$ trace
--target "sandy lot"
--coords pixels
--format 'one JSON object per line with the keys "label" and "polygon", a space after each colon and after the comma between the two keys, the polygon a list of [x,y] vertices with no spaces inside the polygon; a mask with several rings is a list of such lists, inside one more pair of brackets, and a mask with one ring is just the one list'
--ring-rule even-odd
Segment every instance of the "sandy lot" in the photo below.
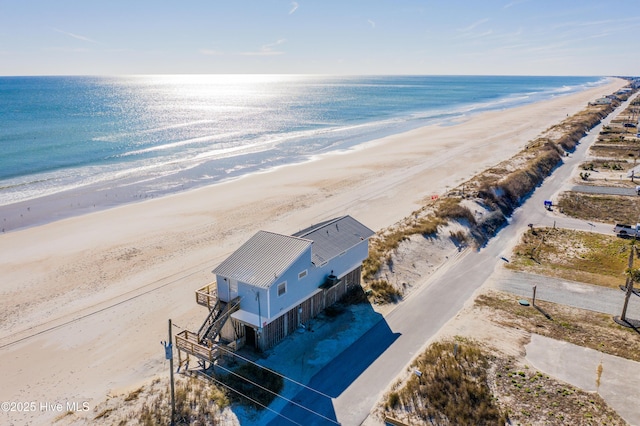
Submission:
{"label": "sandy lot", "polygon": [[359,148],[186,193],[139,203],[0,235],[0,378],[0,401],[37,402],[36,411],[0,413],[0,422],[47,424],[60,413],[45,403],[72,402],[87,402],[91,410],[108,394],[122,392],[166,371],[163,348],[158,343],[167,337],[167,318],[172,318],[178,327],[197,328],[207,312],[195,304],[193,290],[212,281],[211,269],[260,228],[289,234],[318,221],[348,213],[374,230],[389,226],[418,208],[431,194],[439,194],[484,169],[512,156],[548,127],[585,107],[587,102],[622,87],[626,82],[616,79],[606,86],[514,109],[484,113],[456,125],[444,127],[431,126],[364,144]]}

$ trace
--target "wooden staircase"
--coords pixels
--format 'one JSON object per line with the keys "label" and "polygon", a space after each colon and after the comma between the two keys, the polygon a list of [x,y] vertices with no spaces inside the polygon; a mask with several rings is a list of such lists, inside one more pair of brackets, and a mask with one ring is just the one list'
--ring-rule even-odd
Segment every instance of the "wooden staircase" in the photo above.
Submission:
{"label": "wooden staircase", "polygon": [[214,306],[198,331],[198,339],[201,344],[214,344],[222,328],[232,313],[239,309],[240,299],[241,298],[237,297],[228,303],[218,300]]}
{"label": "wooden staircase", "polygon": [[213,362],[219,357],[218,341],[218,337],[226,321],[230,318],[231,314],[239,309],[240,305],[240,297],[235,298],[229,302],[224,302],[217,298],[214,284],[211,284],[196,291],[196,302],[201,305],[205,306],[209,309],[209,313],[197,333],[185,330],[176,335],[176,346],[179,351],[183,351],[200,359],[209,362]]}

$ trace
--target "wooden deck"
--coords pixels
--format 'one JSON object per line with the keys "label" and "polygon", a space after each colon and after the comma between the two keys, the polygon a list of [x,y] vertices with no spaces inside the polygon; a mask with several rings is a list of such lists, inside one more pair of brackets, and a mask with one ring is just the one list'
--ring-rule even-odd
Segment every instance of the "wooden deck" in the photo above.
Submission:
{"label": "wooden deck", "polygon": [[220,355],[217,345],[213,345],[210,347],[203,345],[198,342],[198,337],[197,333],[192,332],[185,330],[175,335],[177,349],[181,350],[202,360],[213,363]]}
{"label": "wooden deck", "polygon": [[213,282],[197,290],[196,291],[196,303],[202,306],[206,307],[210,310],[215,306],[218,300],[217,293],[216,282]]}

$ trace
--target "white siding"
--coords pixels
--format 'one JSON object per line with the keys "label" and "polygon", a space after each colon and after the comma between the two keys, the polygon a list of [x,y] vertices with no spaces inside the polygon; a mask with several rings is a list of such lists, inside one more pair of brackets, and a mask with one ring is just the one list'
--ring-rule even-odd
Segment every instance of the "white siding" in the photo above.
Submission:
{"label": "white siding", "polygon": [[[287,292],[286,296],[277,296],[277,285],[271,286],[270,293],[271,309],[269,319],[275,318],[293,308],[307,299],[325,282],[326,278],[332,272],[339,278],[361,265],[362,261],[368,256],[368,241],[364,240],[343,255],[333,258],[325,265],[321,267],[310,267],[306,268],[302,264],[294,264],[292,268],[283,275],[282,279],[287,278]],[[304,269],[308,269],[308,273],[306,277],[300,280],[297,279],[298,273]]]}

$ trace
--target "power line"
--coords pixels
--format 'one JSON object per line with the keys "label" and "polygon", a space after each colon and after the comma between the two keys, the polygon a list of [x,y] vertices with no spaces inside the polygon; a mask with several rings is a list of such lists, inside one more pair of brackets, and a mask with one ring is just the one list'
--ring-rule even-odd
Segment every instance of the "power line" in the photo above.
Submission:
{"label": "power line", "polygon": [[201,371],[196,371],[197,373],[202,375],[238,394],[252,402],[266,409],[296,425],[301,426],[303,424],[298,423],[291,419],[276,411],[261,403],[257,401],[237,390],[220,381],[214,377],[207,374]]}
{"label": "power line", "polygon": [[269,372],[281,377],[284,379],[289,381],[308,390],[312,391],[330,400],[332,397],[319,391],[315,389],[305,385],[281,374],[269,368],[256,363],[253,361],[243,357],[240,355],[222,346],[218,346],[219,349],[223,349],[226,353],[237,357],[241,359],[246,362],[250,363]]}
{"label": "power line", "polygon": [[216,367],[220,368],[260,388],[274,395],[283,399],[288,402],[297,406],[311,413],[329,421],[335,424],[340,425],[340,423],[306,407],[275,392],[245,377],[240,375],[233,371],[221,366],[222,365],[216,365]]}

